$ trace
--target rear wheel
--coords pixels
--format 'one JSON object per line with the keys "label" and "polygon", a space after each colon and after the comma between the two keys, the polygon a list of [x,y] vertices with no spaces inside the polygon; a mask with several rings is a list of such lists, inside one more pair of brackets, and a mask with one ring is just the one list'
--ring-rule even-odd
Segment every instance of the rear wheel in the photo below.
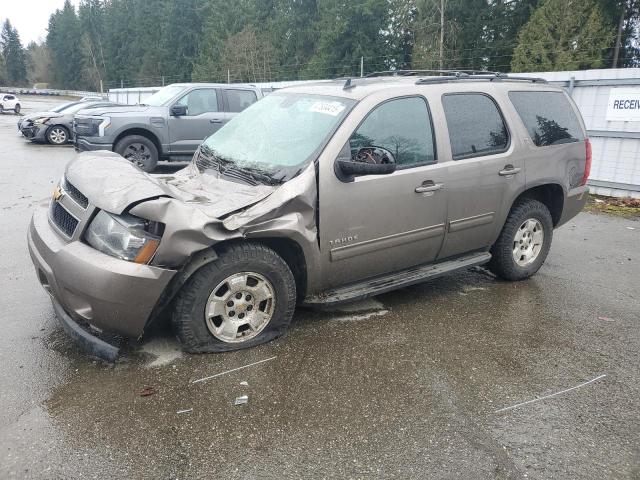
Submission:
{"label": "rear wheel", "polygon": [[293,274],[283,259],[272,250],[261,244],[245,243],[229,246],[221,251],[217,260],[200,268],[185,284],[177,296],[172,321],[174,331],[186,351],[194,353],[221,352],[242,349],[265,343],[282,335],[291,323],[296,301],[296,288]]}
{"label": "rear wheel", "polygon": [[50,144],[57,145],[63,145],[67,143],[69,139],[69,135],[67,130],[64,126],[56,125],[48,129],[46,136],[47,140]]}
{"label": "rear wheel", "polygon": [[149,139],[143,136],[137,135],[131,135],[125,137],[118,142],[115,147],[115,152],[121,155],[142,170],[146,172],[152,172],[156,167],[158,160],[158,150],[153,142]]}
{"label": "rear wheel", "polygon": [[530,277],[538,271],[547,257],[551,244],[553,233],[553,224],[551,215],[547,207],[541,202],[531,199],[525,199],[512,207],[499,238],[491,249],[492,258],[488,265],[489,270],[504,279],[513,281],[522,280]]}

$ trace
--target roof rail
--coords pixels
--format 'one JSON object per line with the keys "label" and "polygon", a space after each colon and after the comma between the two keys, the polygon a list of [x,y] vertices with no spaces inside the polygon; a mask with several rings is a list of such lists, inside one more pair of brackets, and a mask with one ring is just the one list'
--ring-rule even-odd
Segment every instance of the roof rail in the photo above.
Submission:
{"label": "roof rail", "polygon": [[408,76],[426,73],[446,74],[451,75],[467,73],[465,74],[486,75],[500,75],[500,72],[489,71],[468,69],[423,69],[409,70],[400,69],[396,70],[390,70],[371,72],[363,77],[367,78],[386,75],[395,76]]}
{"label": "roof rail", "polygon": [[454,75],[441,76],[418,79],[415,83],[418,85],[424,84],[443,83],[462,80],[483,80],[492,82],[497,81],[530,82],[531,83],[547,83],[547,79],[536,77],[523,77],[511,76],[502,73],[482,74],[467,74],[469,73],[459,71]]}

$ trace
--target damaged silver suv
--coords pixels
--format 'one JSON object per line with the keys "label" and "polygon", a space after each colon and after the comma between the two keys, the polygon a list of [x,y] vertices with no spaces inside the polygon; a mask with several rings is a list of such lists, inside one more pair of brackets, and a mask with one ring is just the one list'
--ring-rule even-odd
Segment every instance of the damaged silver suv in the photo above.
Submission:
{"label": "damaged silver suv", "polygon": [[580,114],[568,94],[538,79],[458,73],[438,76],[379,77],[308,84],[280,90],[249,107],[202,143],[189,166],[173,175],[150,176],[113,152],[85,152],[69,163],[48,207],[35,212],[28,233],[28,244],[39,279],[52,298],[54,308],[66,330],[94,354],[112,360],[118,349],[99,338],[102,330],[139,338],[153,321],[169,313],[177,337],[188,352],[219,352],[254,346],[282,335],[290,324],[296,305],[324,306],[361,299],[469,267],[483,265],[503,279],[522,281],[539,270],[549,252],[554,229],[576,215],[586,203],[591,151]]}

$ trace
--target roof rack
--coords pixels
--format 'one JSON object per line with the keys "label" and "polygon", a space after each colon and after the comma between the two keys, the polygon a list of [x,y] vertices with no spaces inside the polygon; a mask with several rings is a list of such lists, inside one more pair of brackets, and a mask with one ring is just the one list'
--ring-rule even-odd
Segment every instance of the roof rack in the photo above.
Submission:
{"label": "roof rack", "polygon": [[372,72],[364,76],[364,78],[368,78],[386,75],[393,76],[406,76],[417,75],[427,73],[445,74],[452,75],[466,73],[466,74],[485,75],[501,75],[501,72],[465,69],[430,69],[410,70],[400,69],[398,70],[389,70]]}
{"label": "roof rack", "polygon": [[415,83],[418,85],[424,84],[443,83],[452,81],[467,80],[484,80],[492,82],[495,81],[510,81],[519,82],[542,83],[547,83],[547,79],[536,77],[526,77],[510,76],[506,74],[497,72],[487,72],[483,74],[470,74],[462,71],[458,71],[453,75],[440,76],[418,79]]}

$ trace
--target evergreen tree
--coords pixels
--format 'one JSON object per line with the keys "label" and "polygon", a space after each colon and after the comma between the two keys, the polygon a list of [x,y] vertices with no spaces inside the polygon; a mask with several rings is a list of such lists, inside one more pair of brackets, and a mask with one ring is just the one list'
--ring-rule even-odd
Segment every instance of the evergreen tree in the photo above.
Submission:
{"label": "evergreen tree", "polygon": [[305,78],[328,78],[346,75],[359,75],[361,56],[370,65],[374,65],[377,70],[386,69],[387,62],[386,38],[381,28],[389,24],[389,11],[387,3],[377,0],[352,0],[348,2],[341,0],[325,0],[318,4],[318,17],[313,29],[317,41],[314,53],[301,75]]}
{"label": "evergreen tree", "polygon": [[53,76],[55,84],[62,88],[82,88],[84,83],[83,66],[83,60],[80,50],[82,35],[80,22],[73,6],[69,0],[65,0],[63,8],[55,12],[50,18],[46,43],[51,53]]}
{"label": "evergreen tree", "polygon": [[606,23],[600,9],[593,0],[544,0],[542,4],[535,10],[531,18],[524,26],[518,36],[518,44],[514,52],[511,68],[515,71],[536,71],[573,70],[602,67],[605,56],[605,50],[611,43],[613,36],[613,27]]}
{"label": "evergreen tree", "polygon": [[22,85],[27,83],[27,73],[26,68],[27,64],[25,52],[20,40],[18,32],[11,24],[9,19],[5,19],[0,36],[0,46],[3,59],[6,82],[12,85]]}
{"label": "evergreen tree", "polygon": [[203,24],[201,12],[202,0],[172,0],[169,5],[166,15],[168,20],[163,47],[166,54],[165,70],[167,75],[174,81],[190,81],[194,63],[198,50]]}
{"label": "evergreen tree", "polygon": [[104,23],[105,19],[104,4],[102,0],[81,0],[79,7],[78,15],[81,32],[81,43],[80,47],[83,61],[84,82],[88,88],[99,90],[101,86],[105,73],[106,67],[106,62],[104,49],[105,27]]}

